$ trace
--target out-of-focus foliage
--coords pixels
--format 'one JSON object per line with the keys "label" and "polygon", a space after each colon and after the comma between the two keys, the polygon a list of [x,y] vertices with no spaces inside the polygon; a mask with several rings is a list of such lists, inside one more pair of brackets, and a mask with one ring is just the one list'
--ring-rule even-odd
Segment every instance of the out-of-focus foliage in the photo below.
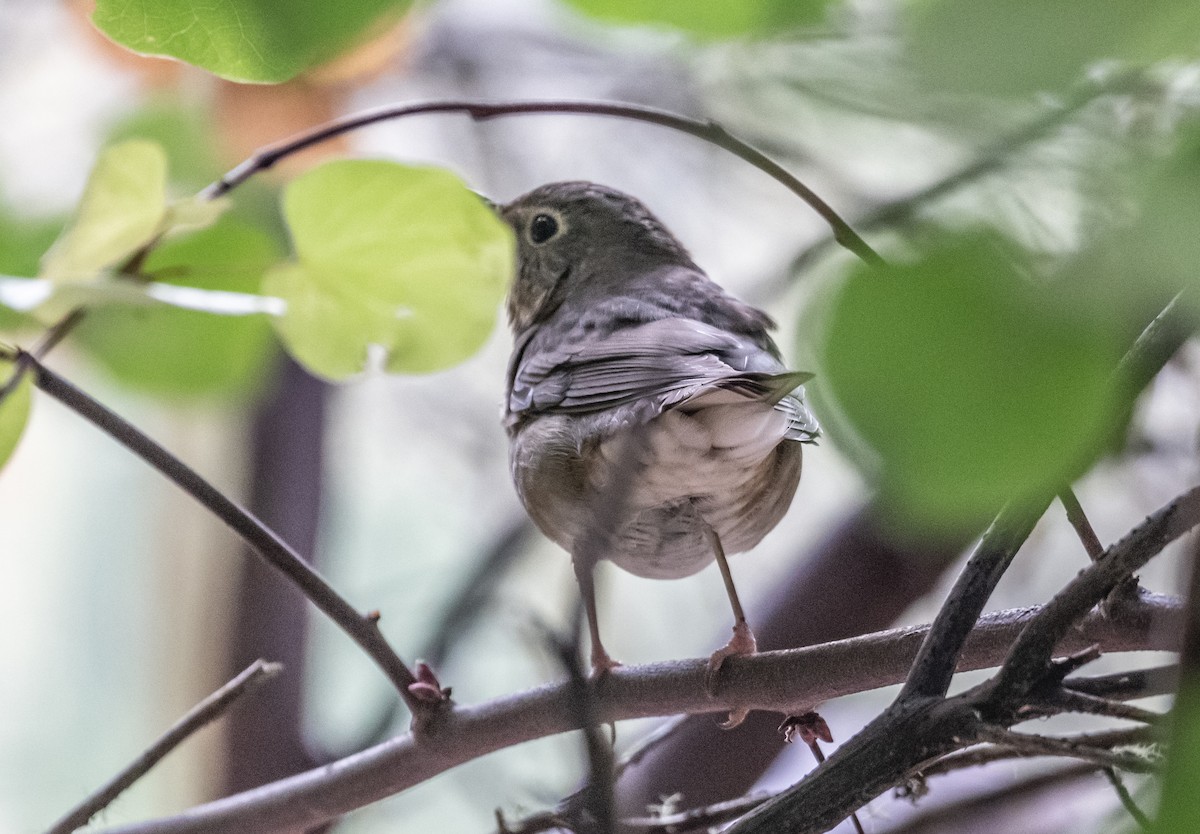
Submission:
{"label": "out-of-focus foliage", "polygon": [[1200,804],[1195,800],[1200,790],[1200,684],[1193,671],[1190,675],[1185,674],[1174,706],[1171,739],[1171,751],[1163,779],[1162,798],[1157,821],[1151,830],[1156,834],[1188,834],[1200,830]]}
{"label": "out-of-focus foliage", "polygon": [[875,468],[882,485],[919,526],[951,525],[979,526],[1007,501],[1055,491],[1083,472],[1109,434],[1114,413],[1112,375],[1121,352],[1120,332],[1098,319],[1080,315],[1060,288],[1032,284],[1019,252],[992,235],[967,235],[940,239],[915,259],[877,270],[864,265],[855,267],[810,314],[805,331],[815,335],[813,350],[821,366],[816,384],[837,405],[841,416],[870,450],[861,456],[868,471]]}
{"label": "out-of-focus foliage", "polygon": [[166,210],[167,162],[163,149],[154,142],[133,139],[108,147],[100,156],[93,169],[75,215],[62,235],[42,261],[42,276],[60,281],[90,280],[105,269],[130,256],[159,233]]}
{"label": "out-of-focus foliage", "polygon": [[649,3],[638,0],[569,0],[570,4],[596,18],[614,23],[633,24],[666,25],[698,36],[717,38],[745,36],[777,36],[795,28],[821,22],[832,0],[739,0],[735,3],[724,0],[661,0]]}
{"label": "out-of-focus foliage", "polygon": [[511,232],[488,207],[455,176],[444,170],[405,166],[383,161],[348,160],[326,164],[294,180],[285,191],[284,213],[294,241],[296,260],[270,271],[263,291],[286,300],[287,312],[277,320],[278,329],[290,351],[313,372],[335,379],[354,375],[366,367],[369,345],[379,346],[385,353],[384,366],[393,372],[427,372],[453,365],[477,351],[491,331],[513,270],[514,248]]}
{"label": "out-of-focus foliage", "polygon": [[306,69],[331,58],[370,33],[374,25],[399,16],[410,4],[410,0],[343,0],[333,3],[316,0],[295,0],[283,6],[271,0],[224,0],[214,3],[196,3],[191,0],[98,0],[93,19],[96,26],[113,40],[139,53],[181,59],[230,80],[252,82],[280,82],[290,79]]}
{"label": "out-of-focus foliage", "polygon": [[[0,403],[0,471],[10,458],[18,443],[28,421],[31,405],[32,380],[26,375]],[[10,383],[14,369],[13,363],[0,358],[0,388],[4,388]]]}
{"label": "out-of-focus foliage", "polygon": [[[41,257],[58,236],[62,228],[62,221],[58,219],[31,220],[19,217],[0,206],[0,274],[16,276],[31,276],[37,273]],[[27,317],[0,304],[0,331],[12,330],[29,321]]]}
{"label": "out-of-focus foliage", "polygon": [[1060,90],[1081,79],[1092,62],[1116,59],[1141,64],[1169,57],[1194,57],[1200,49],[1200,6],[1190,0],[1165,0],[1150,4],[1133,0],[1098,0],[1082,3],[1072,0],[1018,0],[1000,3],[983,0],[914,0],[909,5],[911,58],[933,84],[963,92],[1013,94],[1018,95],[1041,90]]}
{"label": "out-of-focus foliage", "polygon": [[[90,310],[75,333],[80,345],[120,381],[151,394],[188,395],[246,391],[260,379],[273,353],[272,329],[262,316],[225,316],[161,306],[129,307],[110,305]],[[203,289],[258,293],[264,271],[278,259],[280,252],[272,237],[232,217],[224,217],[211,227],[156,248],[145,261],[142,271],[160,282]]]}

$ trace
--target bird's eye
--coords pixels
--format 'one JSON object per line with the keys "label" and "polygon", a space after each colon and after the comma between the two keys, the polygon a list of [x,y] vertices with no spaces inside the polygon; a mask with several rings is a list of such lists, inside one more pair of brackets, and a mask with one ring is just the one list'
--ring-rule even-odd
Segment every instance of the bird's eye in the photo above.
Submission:
{"label": "bird's eye", "polygon": [[529,238],[533,244],[541,244],[547,242],[559,232],[559,223],[552,215],[540,213],[533,217],[529,229]]}

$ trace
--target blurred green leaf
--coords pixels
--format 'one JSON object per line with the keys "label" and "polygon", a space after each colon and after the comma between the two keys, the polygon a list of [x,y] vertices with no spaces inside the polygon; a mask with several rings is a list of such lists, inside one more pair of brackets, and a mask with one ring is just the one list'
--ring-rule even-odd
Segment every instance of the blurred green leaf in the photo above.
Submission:
{"label": "blurred green leaf", "polygon": [[107,135],[107,144],[114,144],[135,138],[149,140],[161,146],[170,162],[170,179],[172,183],[189,191],[197,191],[218,177],[222,170],[214,150],[214,140],[206,111],[195,107],[186,107],[172,98],[171,100],[152,100],[117,123]]}
{"label": "blurred green leaf", "polygon": [[[32,380],[27,373],[21,381],[0,403],[0,470],[7,463],[16,447],[28,421],[32,399]],[[6,386],[11,379],[14,369],[13,363],[0,358],[0,388]]]}
{"label": "blurred green leaf", "polygon": [[1172,712],[1171,741],[1163,781],[1161,802],[1156,823],[1152,829],[1156,834],[1193,834],[1200,829],[1200,803],[1195,802],[1200,790],[1200,683],[1193,673],[1184,675]]}
{"label": "blurred green leaf", "polygon": [[1196,57],[1200,45],[1195,34],[1200,26],[1200,5],[1190,0],[1163,0],[1151,4],[1134,0],[1012,0],[1000,3],[983,0],[912,0],[909,5],[909,43],[912,57],[927,82],[955,91],[1018,95],[1040,90],[1061,90],[1082,79],[1089,64],[1106,59],[1144,63],[1170,57]]}
{"label": "blurred green leaf", "polygon": [[288,307],[276,324],[289,350],[315,373],[338,380],[364,370],[369,345],[382,347],[388,371],[427,373],[466,359],[480,347],[490,333],[513,270],[514,244],[508,228],[456,177],[445,170],[405,166],[383,161],[344,160],[325,164],[290,183],[284,195],[284,214],[293,236],[297,260],[268,272],[263,292],[286,300]]}
{"label": "blurred green leaf", "polygon": [[1119,331],[1062,303],[1066,296],[1028,281],[1013,249],[988,236],[968,236],[946,241],[912,262],[877,271],[860,264],[813,313],[805,328],[817,341],[813,348],[821,371],[815,383],[870,451],[859,462],[877,470],[883,487],[906,513],[926,524],[973,525],[983,522],[1007,501],[1055,490],[1080,473],[1108,437],[1116,413],[1112,378],[1121,350]]}
{"label": "blurred green leaf", "polygon": [[[58,236],[63,226],[62,219],[27,220],[16,218],[0,206],[0,274],[15,276],[32,276],[37,274],[41,257]],[[0,331],[10,330],[33,320],[0,304]]]}
{"label": "blurred green leaf", "polygon": [[134,138],[106,148],[94,166],[75,215],[62,235],[43,259],[43,276],[57,280],[86,279],[128,257],[158,233],[166,211],[167,160],[162,148],[154,142]]}
{"label": "blurred green leaf", "polygon": [[665,25],[700,36],[716,38],[777,35],[793,29],[821,22],[832,0],[683,0],[657,0],[651,3],[640,0],[569,0],[570,4],[589,15],[612,23]]}
{"label": "blurred green leaf", "polygon": [[[260,316],[232,317],[165,307],[103,307],[91,307],[74,334],[75,341],[122,383],[150,393],[179,396],[209,395],[244,391],[260,380],[273,353],[271,326]],[[270,236],[227,216],[205,230],[160,244],[148,257],[143,270],[160,282],[204,289],[259,293],[263,273],[280,255]]]}
{"label": "blurred green leaf", "polygon": [[217,75],[235,81],[274,83],[288,80],[309,67],[333,57],[368,34],[372,26],[388,18],[396,18],[411,5],[411,0],[295,0],[283,6],[274,0],[222,0],[216,3],[197,3],[190,0],[97,0],[92,22],[111,39],[139,53],[177,58],[205,69]]}

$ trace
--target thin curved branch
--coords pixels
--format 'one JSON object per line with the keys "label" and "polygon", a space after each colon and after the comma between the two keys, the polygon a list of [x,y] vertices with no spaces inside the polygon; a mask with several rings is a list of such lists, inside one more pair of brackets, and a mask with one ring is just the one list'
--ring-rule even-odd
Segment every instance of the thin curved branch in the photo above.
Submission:
{"label": "thin curved branch", "polygon": [[[559,682],[477,705],[450,708],[417,739],[409,733],[332,764],[195,808],[179,815],[110,829],[109,834],[213,834],[233,830],[252,830],[265,834],[311,827],[421,783],[460,764],[518,743],[581,728],[576,699],[570,682]],[[615,669],[597,686],[596,717],[602,722],[685,713],[714,713],[746,708],[796,713],[832,698],[902,682],[929,626],[888,631],[816,646],[729,660],[728,674],[717,697],[709,695],[704,684],[706,658]],[[1174,626],[1181,616],[1178,602],[1160,599],[1139,602],[1121,611],[1122,619],[1107,618],[1095,613],[1085,618],[1060,646],[1063,651],[1077,651],[1097,643],[1109,652],[1174,648]],[[965,646],[959,669],[963,671],[991,667],[1006,655],[1009,645],[1040,609],[1026,608],[985,615]]]}
{"label": "thin curved branch", "polygon": [[[1022,757],[1047,755],[1052,756],[1064,755],[1059,748],[1043,751],[1024,745],[997,741],[969,748],[945,755],[920,769],[919,776],[926,779],[964,769]],[[1100,732],[1078,734],[1074,736],[1052,739],[1051,743],[1063,742],[1090,749],[1113,750],[1117,748],[1150,744],[1160,739],[1161,733],[1155,728],[1140,726]]]}
{"label": "thin curved branch", "polygon": [[360,613],[273,531],[218,490],[196,472],[134,426],[47,368],[29,353],[20,350],[17,361],[29,367],[38,388],[73,410],[145,461],[194,498],[236,533],[269,564],[295,585],[365,651],[396,687],[414,716],[429,716],[436,705],[418,700],[408,689],[417,679],[384,638],[378,627],[378,615]]}
{"label": "thin curved branch", "polygon": [[134,761],[56,822],[48,829],[47,834],[68,834],[87,824],[90,819],[104,809],[180,744],[196,732],[222,715],[241,697],[253,691],[282,671],[282,665],[259,659],[194,707],[170,728]]}
{"label": "thin curved branch", "polygon": [[802,199],[830,226],[835,241],[869,264],[879,265],[883,260],[829,204],[796,177],[756,148],[735,137],[715,122],[698,120],[655,108],[611,102],[545,101],[491,102],[450,100],[388,106],[337,119],[287,140],[260,150],[201,192],[202,199],[213,199],[227,193],[255,174],[268,169],[284,158],[312,146],[344,134],[373,124],[417,115],[459,113],[479,122],[510,116],[541,114],[574,114],[621,118],[659,126],[696,137],[727,151],[766,173]]}

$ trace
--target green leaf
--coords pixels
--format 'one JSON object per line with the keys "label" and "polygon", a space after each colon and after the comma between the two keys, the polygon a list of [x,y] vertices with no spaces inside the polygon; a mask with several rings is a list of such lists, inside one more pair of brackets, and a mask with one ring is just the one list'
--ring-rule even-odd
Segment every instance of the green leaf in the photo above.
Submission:
{"label": "green leaf", "polygon": [[274,83],[288,80],[304,70],[334,56],[369,33],[372,26],[397,17],[411,5],[411,0],[293,0],[284,6],[274,0],[226,0],[201,4],[191,0],[97,0],[92,22],[111,39],[139,53],[177,58],[205,69],[217,75],[235,81]]}
{"label": "green leaf", "polygon": [[263,292],[286,300],[287,310],[275,323],[288,349],[315,373],[338,380],[364,370],[371,344],[383,349],[387,369],[394,372],[429,372],[465,360],[482,345],[494,325],[499,304],[510,281],[514,263],[514,245],[510,231],[455,175],[441,169],[410,167],[382,161],[347,160],[328,163],[293,181],[285,191],[284,213],[294,240],[297,260],[268,272]]}
{"label": "green leaf", "polygon": [[909,3],[909,51],[926,82],[954,91],[1020,95],[1039,90],[1061,90],[1083,79],[1088,65],[1107,59],[1145,63],[1169,57],[1196,57],[1199,43],[1194,34],[1200,24],[1200,5],[1190,0],[1163,0],[1151,4],[1134,0],[1007,0],[923,0]]}
{"label": "green leaf", "polygon": [[1172,711],[1170,746],[1163,780],[1161,803],[1153,830],[1157,834],[1192,834],[1200,829],[1200,803],[1195,802],[1200,789],[1200,683],[1194,670],[1185,670]]}
{"label": "green leaf", "polygon": [[1113,372],[1120,354],[1120,330],[1077,313],[1053,288],[1032,285],[1013,250],[990,237],[968,237],[948,240],[913,262],[878,270],[860,264],[811,314],[804,330],[813,335],[819,374],[813,386],[830,401],[859,444],[859,463],[875,473],[902,513],[923,524],[978,526],[1009,500],[1030,498],[1067,483],[1088,465],[1110,434],[1115,414]]}
{"label": "green leaf", "polygon": [[98,272],[127,258],[158,233],[166,211],[167,162],[162,148],[153,142],[135,139],[105,148],[93,169],[76,213],[63,234],[43,259],[43,276],[65,281],[91,278]]}
{"label": "green leaf", "polygon": [[[27,374],[0,403],[0,470],[4,467],[14,451],[27,424],[32,402],[32,380]],[[6,388],[12,377],[14,366],[12,362],[0,358],[0,389]]]}
{"label": "green leaf", "polygon": [[[119,381],[136,389],[160,395],[179,396],[213,395],[245,392],[261,379],[273,354],[271,326],[260,316],[231,317],[158,306],[140,307],[91,307],[72,338]],[[264,271],[279,257],[278,248],[267,234],[227,216],[205,230],[160,244],[148,257],[143,269],[161,282],[203,289],[258,293]]]}
{"label": "green leaf", "polygon": [[658,0],[649,4],[643,0],[569,0],[570,4],[587,14],[608,22],[627,24],[665,25],[702,37],[721,38],[776,35],[788,30],[821,22],[832,0],[687,0]]}

